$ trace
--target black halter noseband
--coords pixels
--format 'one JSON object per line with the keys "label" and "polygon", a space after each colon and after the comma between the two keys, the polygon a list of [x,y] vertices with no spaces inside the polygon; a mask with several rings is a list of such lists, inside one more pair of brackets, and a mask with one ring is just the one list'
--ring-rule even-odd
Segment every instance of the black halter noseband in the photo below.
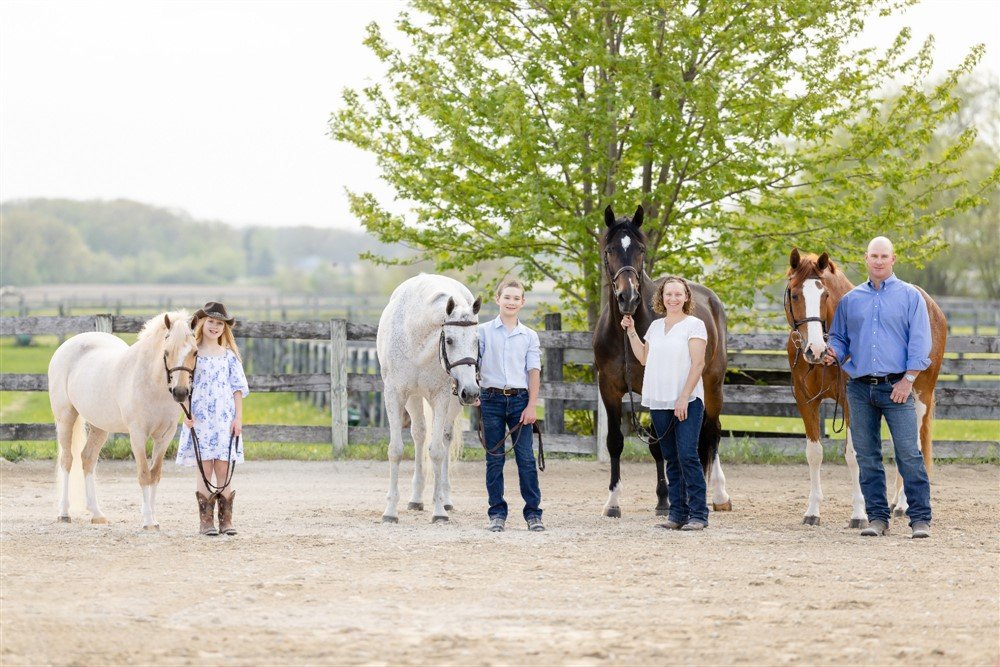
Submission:
{"label": "black halter noseband", "polygon": [[[445,369],[449,374],[453,368],[463,365],[470,365],[475,368],[477,384],[480,380],[480,364],[478,358],[466,357],[453,362],[450,361],[447,353],[445,331],[444,327],[449,326],[459,326],[463,327],[478,326],[478,321],[446,321],[442,325],[439,341],[439,354],[440,360]],[[452,394],[458,396],[458,382],[453,376],[451,379]]]}
{"label": "black halter noseband", "polygon": [[170,393],[170,384],[172,381],[172,374],[175,372],[186,372],[190,374],[190,378],[193,385],[193,378],[197,363],[198,352],[196,350],[194,354],[194,365],[190,368],[182,366],[169,367],[167,361],[167,352],[164,350],[163,363],[165,369],[167,384],[167,389]]}

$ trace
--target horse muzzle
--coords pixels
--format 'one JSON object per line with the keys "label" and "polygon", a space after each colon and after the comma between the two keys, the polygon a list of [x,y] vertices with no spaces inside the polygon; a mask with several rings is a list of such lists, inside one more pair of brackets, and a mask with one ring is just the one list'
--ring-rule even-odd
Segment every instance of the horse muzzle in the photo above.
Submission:
{"label": "horse muzzle", "polygon": [[186,401],[190,393],[189,387],[183,386],[174,386],[170,391],[175,401],[179,403]]}
{"label": "horse muzzle", "polygon": [[624,315],[634,315],[638,307],[640,300],[640,296],[637,290],[624,290],[616,294],[616,299],[620,312]]}

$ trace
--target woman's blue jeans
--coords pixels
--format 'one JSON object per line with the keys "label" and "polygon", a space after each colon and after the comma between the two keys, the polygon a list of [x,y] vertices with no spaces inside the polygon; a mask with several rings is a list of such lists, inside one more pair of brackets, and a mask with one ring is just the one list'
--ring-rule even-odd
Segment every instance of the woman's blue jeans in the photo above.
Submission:
{"label": "woman's blue jeans", "polygon": [[656,436],[666,433],[660,440],[660,448],[665,461],[670,505],[669,520],[682,524],[688,521],[698,521],[708,525],[707,493],[706,482],[698,453],[699,438],[704,415],[704,404],[700,398],[688,403],[688,415],[684,421],[678,421],[674,416],[674,410],[650,410]]}
{"label": "woman's blue jeans", "polygon": [[[508,431],[516,428],[528,402],[528,390],[521,390],[511,397],[485,390],[479,395],[484,438],[488,448],[497,450],[495,454],[486,453],[486,483],[489,501],[488,518],[507,518],[508,506],[504,498],[504,483],[503,470],[506,459],[504,453],[510,444],[510,437],[503,438]],[[535,459],[532,448],[532,425],[525,425],[519,430],[514,448],[514,456],[518,470],[521,495],[525,503],[523,513],[525,520],[535,517],[541,518],[542,514],[540,507],[541,497]]]}
{"label": "woman's blue jeans", "polygon": [[909,507],[907,514],[911,524],[920,521],[931,522],[930,485],[922,455],[919,449],[919,427],[917,422],[914,398],[912,392],[905,403],[894,403],[891,399],[892,383],[873,385],[851,380],[847,385],[847,395],[850,411],[850,429],[860,471],[859,479],[869,521],[880,520],[888,524],[890,519],[890,510],[887,502],[885,473],[882,458],[881,419],[885,417],[894,447],[896,465],[903,479],[903,485]]}

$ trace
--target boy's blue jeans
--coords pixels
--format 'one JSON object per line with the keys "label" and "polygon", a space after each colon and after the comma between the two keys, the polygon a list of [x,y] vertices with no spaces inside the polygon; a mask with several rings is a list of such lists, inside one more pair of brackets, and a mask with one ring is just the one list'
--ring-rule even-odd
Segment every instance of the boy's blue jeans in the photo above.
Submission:
{"label": "boy's blue jeans", "polygon": [[[511,397],[485,390],[479,395],[484,438],[488,448],[498,450],[495,454],[486,453],[486,480],[489,502],[488,518],[507,518],[508,506],[504,498],[504,485],[503,470],[506,459],[503,453],[509,447],[510,437],[504,438],[508,431],[516,428],[528,402],[528,390],[521,390]],[[518,433],[514,449],[515,460],[518,468],[521,495],[525,503],[523,514],[525,520],[534,517],[541,518],[542,511],[539,507],[541,497],[534,455],[532,449],[532,425],[524,425]]]}
{"label": "boy's blue jeans", "polygon": [[662,455],[666,463],[666,471],[668,482],[668,496],[670,503],[669,520],[682,524],[691,521],[698,521],[708,525],[707,486],[698,452],[699,439],[704,413],[704,404],[700,398],[688,403],[688,413],[685,421],[676,421],[673,410],[651,410],[650,414],[657,437],[666,433],[659,441]]}
{"label": "boy's blue jeans", "polygon": [[910,525],[919,521],[931,522],[930,485],[922,455],[919,449],[919,434],[914,399],[912,392],[905,403],[894,403],[891,399],[892,383],[873,385],[850,380],[847,384],[847,395],[850,412],[850,429],[860,471],[859,479],[869,521],[878,520],[890,523],[890,512],[887,500],[885,473],[882,460],[881,419],[885,418],[894,445],[896,465],[903,479],[903,486],[909,506],[908,515]]}

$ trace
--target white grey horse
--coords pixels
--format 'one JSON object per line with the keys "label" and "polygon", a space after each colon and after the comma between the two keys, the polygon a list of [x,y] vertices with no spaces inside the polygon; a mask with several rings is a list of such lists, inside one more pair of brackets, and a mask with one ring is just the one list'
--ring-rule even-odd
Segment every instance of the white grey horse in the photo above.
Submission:
{"label": "white grey horse", "polygon": [[[433,522],[446,522],[451,505],[448,474],[449,454],[454,439],[461,443],[461,433],[455,433],[455,422],[462,405],[472,405],[479,397],[478,358],[478,314],[481,304],[464,285],[453,279],[438,275],[421,274],[405,281],[395,289],[380,318],[376,342],[384,387],[383,394],[390,430],[389,454],[390,482],[383,522],[398,523],[398,473],[403,450],[402,432],[405,408],[411,419],[411,432],[415,446],[415,468],[409,509],[423,509],[423,448],[426,438],[427,421],[431,421],[428,451],[435,475]],[[425,420],[424,401],[430,408],[431,419]]]}

